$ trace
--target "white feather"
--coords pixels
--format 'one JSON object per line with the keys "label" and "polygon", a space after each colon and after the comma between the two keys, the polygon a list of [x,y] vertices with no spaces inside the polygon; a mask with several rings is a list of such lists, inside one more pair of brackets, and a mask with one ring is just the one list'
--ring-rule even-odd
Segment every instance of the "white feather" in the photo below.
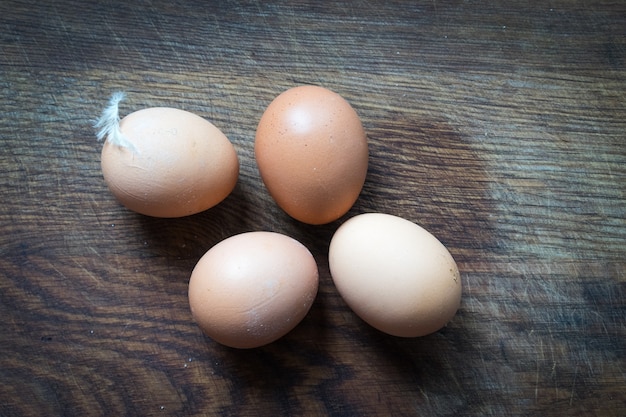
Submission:
{"label": "white feather", "polygon": [[107,107],[103,110],[102,114],[93,127],[97,129],[97,140],[105,140],[114,145],[134,149],[134,147],[130,141],[123,134],[120,129],[119,104],[125,97],[125,93],[121,92],[115,92],[112,96]]}

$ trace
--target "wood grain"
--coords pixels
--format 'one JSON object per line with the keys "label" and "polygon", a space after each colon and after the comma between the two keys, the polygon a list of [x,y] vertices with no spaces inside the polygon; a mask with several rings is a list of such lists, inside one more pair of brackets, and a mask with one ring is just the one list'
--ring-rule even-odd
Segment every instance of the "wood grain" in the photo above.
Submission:
{"label": "wood grain", "polygon": [[[626,414],[626,7],[619,2],[554,1],[534,6],[522,1],[323,2],[187,1],[98,2],[94,1],[8,1],[0,3],[0,193],[0,416],[203,416],[325,415],[334,416],[622,416]],[[213,122],[232,140],[240,157],[241,175],[235,191],[221,205],[184,219],[153,219],[129,212],[115,202],[103,183],[99,165],[99,148],[92,126],[112,91],[127,91],[122,114],[150,106],[166,105],[191,111]],[[464,286],[462,307],[447,328],[424,338],[402,339],[386,336],[366,326],[346,307],[333,286],[326,259],[329,240],[339,224],[354,214],[375,210],[403,216],[427,228],[447,246],[459,264]],[[343,95],[361,115],[370,143],[370,169],[361,197],[347,216],[332,224],[313,228],[294,221],[276,207],[260,181],[253,154],[254,129],[265,107],[281,91],[297,84],[320,84]],[[248,230],[274,230],[296,237],[312,251],[320,267],[320,291],[311,312],[292,333],[265,348],[243,351],[224,348],[204,336],[190,318],[186,290],[191,270],[204,251],[228,236]]]}

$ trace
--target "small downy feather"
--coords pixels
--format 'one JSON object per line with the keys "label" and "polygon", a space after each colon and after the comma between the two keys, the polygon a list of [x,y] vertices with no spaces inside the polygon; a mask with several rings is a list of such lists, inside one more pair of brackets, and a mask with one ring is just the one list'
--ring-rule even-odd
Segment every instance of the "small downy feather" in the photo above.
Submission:
{"label": "small downy feather", "polygon": [[103,110],[102,114],[93,126],[98,130],[96,134],[98,141],[105,140],[114,145],[127,148],[134,150],[134,146],[124,135],[120,130],[119,103],[125,98],[125,94],[122,92],[115,92],[112,96],[107,107]]}

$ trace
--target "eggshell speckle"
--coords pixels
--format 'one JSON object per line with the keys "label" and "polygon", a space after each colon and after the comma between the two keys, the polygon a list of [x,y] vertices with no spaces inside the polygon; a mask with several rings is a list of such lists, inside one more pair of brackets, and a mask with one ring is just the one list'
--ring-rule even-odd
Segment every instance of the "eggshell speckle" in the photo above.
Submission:
{"label": "eggshell speckle", "polygon": [[442,328],[452,319],[460,305],[461,295],[461,278],[455,261],[441,242],[426,230],[411,221],[393,215],[378,213],[369,213],[353,217],[340,226],[332,238],[329,250],[329,264],[332,278],[340,294],[352,310],[367,323],[381,331],[395,336],[414,337],[430,334]]}
{"label": "eggshell speckle", "polygon": [[308,249],[299,242],[287,236],[273,232],[257,231],[236,235],[226,239],[211,248],[198,262],[191,275],[188,292],[191,311],[194,319],[207,336],[224,345],[236,348],[254,348],[273,342],[288,333],[306,316],[318,291],[318,271],[316,263]]}
{"label": "eggshell speckle", "polygon": [[119,127],[129,146],[121,146],[106,141],[101,152],[101,165],[105,182],[118,201],[128,208],[139,213],[156,217],[180,217],[198,213],[214,206],[226,198],[236,186],[239,170],[239,162],[233,145],[218,128],[198,115],[174,108],[159,107],[140,110],[130,114],[121,120]]}
{"label": "eggshell speckle", "polygon": [[324,224],[334,221],[346,213],[356,201],[364,184],[368,165],[368,146],[364,129],[356,112],[339,94],[318,86],[298,86],[284,92],[272,101],[260,119],[255,138],[255,155],[262,179],[270,194],[279,206],[293,218],[308,224]]}

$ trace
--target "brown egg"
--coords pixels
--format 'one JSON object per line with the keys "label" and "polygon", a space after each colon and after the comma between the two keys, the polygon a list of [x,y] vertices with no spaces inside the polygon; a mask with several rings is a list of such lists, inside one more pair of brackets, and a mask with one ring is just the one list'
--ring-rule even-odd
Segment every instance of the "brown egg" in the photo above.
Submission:
{"label": "brown egg", "polygon": [[364,184],[368,165],[368,148],[366,135],[358,115],[346,100],[336,93],[324,88],[315,86],[300,86],[288,90],[277,96],[267,108],[259,122],[255,139],[255,155],[261,177],[271,196],[284,211],[297,220],[310,224],[324,224],[334,221],[346,213],[356,201]]}
{"label": "brown egg", "polygon": [[192,316],[207,336],[224,345],[236,348],[254,348],[273,342],[288,333],[306,316],[318,291],[318,271],[316,263],[308,249],[299,242],[287,236],[278,233],[258,231],[239,234],[226,239],[211,248],[198,262],[191,275],[188,292]]}
{"label": "brown egg", "polygon": [[414,337],[430,334],[442,328],[452,319],[460,305],[461,295],[461,278],[455,261],[442,243],[425,229],[403,218],[382,213],[369,213],[353,217],[340,226],[332,238],[329,250],[329,264],[332,278],[340,294],[352,310],[367,323],[381,331],[395,336]]}
{"label": "brown egg", "polygon": [[195,214],[214,206],[226,198],[234,188],[238,178],[239,164],[235,149],[225,135],[215,126],[201,117],[189,112],[172,108],[147,108],[130,114],[121,120],[118,127],[113,126],[103,147],[101,155],[101,165],[104,178],[110,190],[119,202],[131,210],[154,217],[180,217]]}

